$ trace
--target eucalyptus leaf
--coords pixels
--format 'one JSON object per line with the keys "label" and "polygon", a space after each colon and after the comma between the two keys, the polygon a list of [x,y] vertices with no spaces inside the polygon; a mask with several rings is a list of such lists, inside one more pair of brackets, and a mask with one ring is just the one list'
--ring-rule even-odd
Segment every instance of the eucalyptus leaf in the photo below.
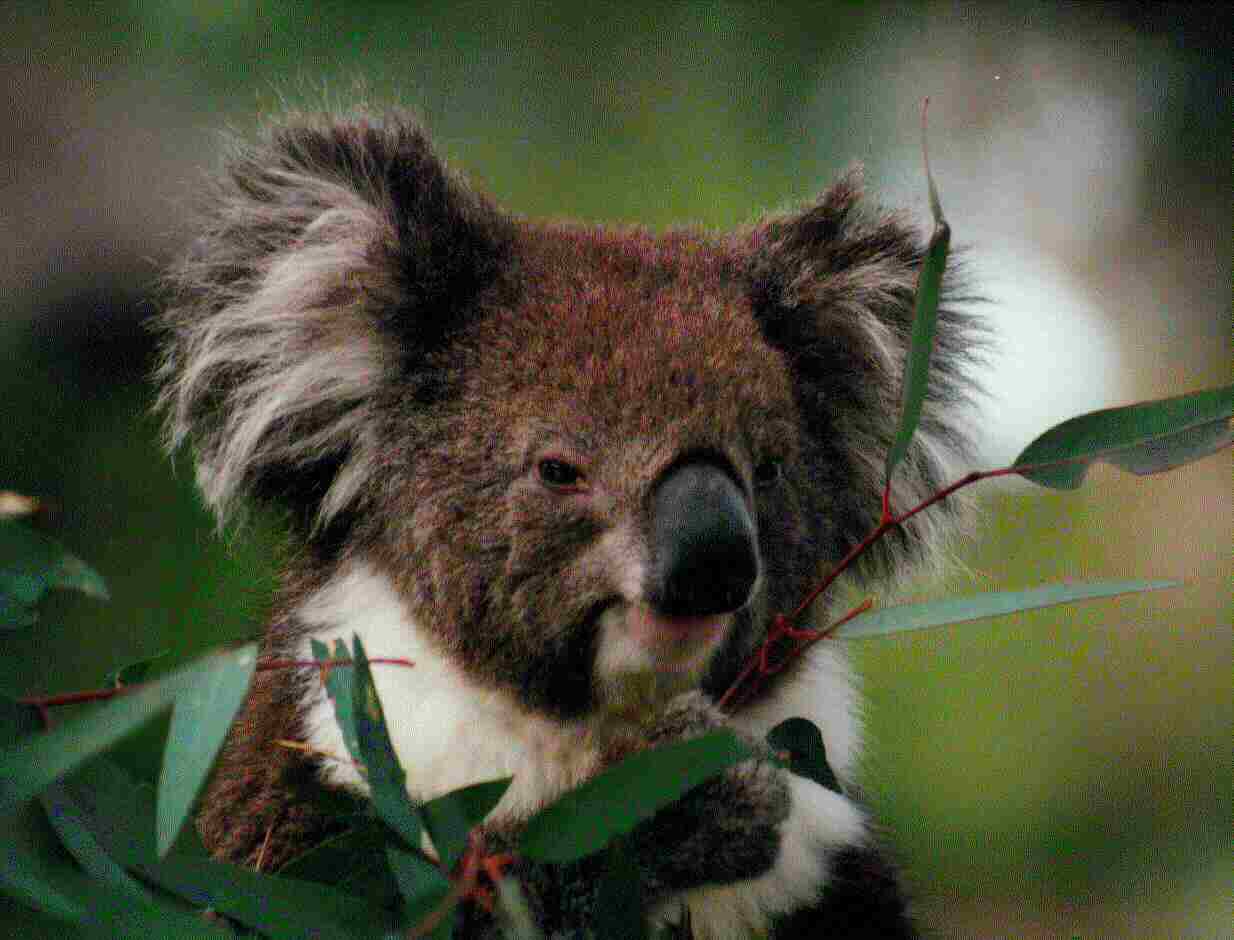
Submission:
{"label": "eucalyptus leaf", "polygon": [[[334,704],[335,716],[346,747],[353,760],[363,763],[354,717],[352,665],[328,665],[325,674],[325,685],[327,694]],[[323,643],[315,639],[310,639],[310,647],[315,660],[319,662],[328,662],[332,660],[351,660],[351,653],[342,639],[337,641],[333,652]]]}
{"label": "eucalyptus leaf", "polygon": [[889,482],[895,468],[907,453],[920,420],[927,391],[931,356],[935,340],[943,277],[949,250],[951,230],[943,215],[934,179],[930,170],[923,122],[922,150],[934,227],[918,275],[911,339],[904,372],[900,421],[885,463],[885,479]]}
{"label": "eucalyptus leaf", "polygon": [[1181,587],[1181,582],[1165,580],[1150,581],[1109,581],[1064,583],[1017,591],[992,593],[877,609],[860,615],[839,628],[835,635],[846,639],[903,632],[1004,615],[1083,600]]}
{"label": "eucalyptus leaf", "polygon": [[788,719],[772,728],[767,735],[768,744],[777,752],[787,751],[789,755],[788,766],[792,772],[811,780],[837,793],[843,792],[835,775],[827,760],[825,747],[820,730],[809,720],[799,717]]}
{"label": "eucalyptus leaf", "polygon": [[521,837],[520,849],[527,857],[547,862],[569,862],[597,852],[614,836],[626,834],[640,822],[681,797],[684,793],[730,766],[754,756],[750,749],[729,730],[717,730],[690,740],[679,741],[635,753],[562,797],[530,819]]}
{"label": "eucalyptus leaf", "polygon": [[82,811],[82,820],[100,844],[117,862],[147,881],[199,907],[209,907],[274,938],[315,936],[338,938],[353,937],[374,938],[388,936],[393,927],[391,918],[376,908],[323,885],[261,874],[206,858],[194,850],[191,854],[180,852],[181,841],[174,852],[160,859],[156,853],[154,789],[137,781],[111,761],[97,760],[80,769],[64,785]]}
{"label": "eucalyptus leaf", "polygon": [[97,599],[107,600],[109,596],[105,582],[99,574],[53,539],[13,519],[0,518],[0,627],[26,626],[37,620],[33,606],[51,589],[73,589]]}
{"label": "eucalyptus leaf", "polygon": [[[103,936],[153,938],[157,940],[194,940],[225,940],[230,934],[204,922],[199,914],[174,907],[171,899],[155,897],[143,889],[139,895],[109,879],[96,880],[93,866],[83,872],[55,843],[42,810],[36,803],[27,803],[14,813],[6,813],[0,819],[5,831],[4,865],[0,866],[0,892],[48,915]],[[110,849],[96,839],[83,816],[74,818],[94,844],[103,853]]]}
{"label": "eucalyptus leaf", "polygon": [[596,904],[596,921],[599,935],[609,940],[645,940],[648,935],[640,869],[624,838],[618,837],[610,841],[605,852],[605,872],[601,879]]}
{"label": "eucalyptus leaf", "polygon": [[[288,860],[277,872],[280,876],[329,884],[335,884],[351,879],[358,870],[375,857],[380,859],[388,840],[385,827],[376,820],[371,820],[324,841]],[[374,870],[381,866],[371,865]]]}
{"label": "eucalyptus leaf", "polygon": [[113,687],[139,684],[146,680],[152,668],[160,659],[164,659],[170,655],[170,650],[163,650],[158,653],[140,660],[125,665],[106,674],[103,681],[103,685]]}
{"label": "eucalyptus leaf", "polygon": [[185,686],[177,695],[163,759],[158,790],[158,843],[160,856],[167,853],[184,824],[247,693],[257,662],[257,647],[250,643],[235,655],[224,658],[207,657],[184,672]]}
{"label": "eucalyptus leaf", "polygon": [[[422,827],[418,808],[407,793],[405,772],[399,763],[388,734],[383,710],[374,685],[368,660],[359,637],[354,636],[353,666],[331,668],[331,675],[339,671],[339,697],[334,700],[341,725],[345,716],[338,710],[338,701],[349,701],[351,705],[351,727],[361,761],[366,768],[371,800],[377,815],[393,829],[409,848],[419,848]],[[344,737],[348,733],[344,725]]]}
{"label": "eucalyptus leaf", "polygon": [[437,852],[447,870],[452,870],[465,849],[470,831],[481,822],[497,804],[508,788],[512,778],[504,778],[496,781],[488,781],[462,788],[425,803],[420,807],[421,817]]}
{"label": "eucalyptus leaf", "polygon": [[83,873],[63,871],[50,876],[46,867],[28,853],[7,847],[6,863],[0,876],[0,890],[11,897],[46,914],[107,937],[140,937],[146,940],[226,940],[234,934],[206,922],[200,915],[175,909],[154,899],[137,899],[127,892],[93,881]]}
{"label": "eucalyptus leaf", "polygon": [[393,916],[328,886],[254,872],[248,869],[215,861],[173,855],[163,860],[140,866],[139,874],[161,887],[197,904],[206,906],[277,940],[299,940],[306,937],[341,940],[374,940],[391,936],[398,924]]}
{"label": "eucalyptus leaf", "polygon": [[[450,893],[452,886],[450,881],[437,866],[420,854],[388,846],[386,850],[386,856],[406,905],[407,916],[411,923],[418,924],[439,909]],[[452,920],[452,915],[446,914],[447,920]]]}
{"label": "eucalyptus leaf", "polygon": [[177,694],[184,686],[183,674],[176,673],[131,692],[95,708],[88,713],[62,722],[50,730],[23,739],[0,750],[0,812],[35,796],[60,777],[110,747],[172,705]]}
{"label": "eucalyptus leaf", "polygon": [[101,884],[126,892],[143,901],[154,901],[149,892],[125,871],[122,865],[111,857],[87,824],[86,813],[71,791],[61,783],[55,783],[38,797],[49,822],[66,848],[86,873]]}
{"label": "eucalyptus leaf", "polygon": [[1055,465],[1022,470],[1020,475],[1041,485],[1057,489],[1077,489],[1092,463],[1103,461],[1138,475],[1156,474],[1202,458],[1231,445],[1234,438],[1229,422],[1234,413],[1234,384],[1230,386],[1116,408],[1099,410],[1069,419],[1039,435],[1015,460],[1014,467],[1051,463]]}

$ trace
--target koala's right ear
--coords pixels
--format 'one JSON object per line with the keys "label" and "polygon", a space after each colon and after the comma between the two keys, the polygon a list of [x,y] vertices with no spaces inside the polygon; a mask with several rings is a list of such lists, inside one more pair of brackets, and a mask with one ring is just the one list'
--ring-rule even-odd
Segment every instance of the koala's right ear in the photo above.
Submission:
{"label": "koala's right ear", "polygon": [[222,524],[243,495],[280,502],[312,531],[356,506],[377,458],[376,410],[383,391],[398,379],[423,398],[432,394],[432,378],[415,374],[426,355],[467,322],[478,296],[496,280],[508,251],[512,223],[446,170],[417,124],[400,116],[346,120],[291,118],[268,130],[259,143],[239,145],[204,199],[197,239],[188,257],[169,274],[170,306],[159,322],[166,339],[158,378],[170,449],[193,442],[200,490]]}

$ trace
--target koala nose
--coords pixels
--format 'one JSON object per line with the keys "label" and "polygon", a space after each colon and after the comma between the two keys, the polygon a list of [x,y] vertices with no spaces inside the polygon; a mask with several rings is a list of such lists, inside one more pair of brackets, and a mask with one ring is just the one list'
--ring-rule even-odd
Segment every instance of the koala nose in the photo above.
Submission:
{"label": "koala nose", "polygon": [[723,469],[711,463],[693,462],[675,466],[655,486],[651,502],[651,566],[646,598],[654,610],[667,617],[705,616],[733,611],[746,603],[756,580],[759,566],[755,526],[739,487]]}

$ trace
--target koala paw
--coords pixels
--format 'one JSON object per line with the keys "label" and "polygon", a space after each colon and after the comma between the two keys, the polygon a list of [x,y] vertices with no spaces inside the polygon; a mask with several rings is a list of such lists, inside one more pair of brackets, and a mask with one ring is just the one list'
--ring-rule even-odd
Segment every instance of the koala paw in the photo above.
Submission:
{"label": "koala paw", "polygon": [[[727,816],[713,816],[714,835],[731,840],[717,855],[730,863],[741,860],[748,866],[765,857],[769,862],[754,876],[724,882],[719,879],[672,894],[653,908],[652,921],[657,924],[678,923],[687,914],[695,940],[725,940],[749,937],[754,931],[768,931],[774,918],[817,903],[828,879],[829,858],[843,848],[861,844],[866,840],[863,812],[850,800],[811,781],[767,764],[759,764],[756,771],[764,794],[775,792],[783,807],[782,812],[763,810],[763,819],[744,817],[741,807],[727,806]],[[709,860],[697,859],[694,871],[716,871],[716,856]]]}

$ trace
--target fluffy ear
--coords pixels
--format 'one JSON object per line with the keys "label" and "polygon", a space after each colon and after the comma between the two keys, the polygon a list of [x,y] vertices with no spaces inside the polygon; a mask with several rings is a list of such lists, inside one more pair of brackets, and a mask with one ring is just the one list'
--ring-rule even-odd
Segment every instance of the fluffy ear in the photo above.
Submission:
{"label": "fluffy ear", "polygon": [[[766,340],[782,351],[794,375],[797,398],[808,430],[814,483],[836,497],[823,496],[830,557],[838,557],[864,537],[878,522],[886,456],[898,426],[903,369],[911,332],[917,276],[924,253],[924,239],[898,215],[865,215],[860,211],[861,173],[855,168],[804,210],[766,220],[742,237],[754,311]],[[959,411],[973,389],[966,372],[982,342],[982,329],[951,305],[968,298],[957,297],[954,258],[948,266],[926,401],[912,450],[893,475],[892,504],[896,512],[908,509],[952,479],[970,454]],[[963,499],[952,498],[942,507],[924,511],[866,555],[859,571],[866,576],[901,573],[906,562],[927,560],[951,524],[959,520]]]}
{"label": "fluffy ear", "polygon": [[419,401],[434,395],[432,378],[416,376],[416,364],[463,324],[502,266],[510,231],[504,217],[447,171],[416,124],[399,116],[341,121],[296,117],[268,129],[258,143],[238,145],[204,199],[197,239],[188,257],[170,274],[171,306],[160,322],[166,338],[158,377],[170,448],[192,440],[202,494],[223,523],[241,495],[279,501],[312,531],[353,509],[377,460],[376,407],[383,393],[396,381]]}

